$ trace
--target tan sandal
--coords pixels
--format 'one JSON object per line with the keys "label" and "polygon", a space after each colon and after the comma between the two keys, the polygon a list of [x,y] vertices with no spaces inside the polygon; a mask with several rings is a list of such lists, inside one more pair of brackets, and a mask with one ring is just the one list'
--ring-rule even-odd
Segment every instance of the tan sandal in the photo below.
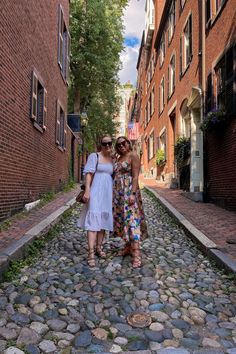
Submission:
{"label": "tan sandal", "polygon": [[87,262],[90,268],[91,267],[95,267],[96,264],[95,259],[94,249],[89,249],[88,254]]}
{"label": "tan sandal", "polygon": [[123,256],[123,257],[127,255],[131,255],[132,253],[131,245],[130,243],[126,243],[125,247],[121,250],[117,252],[117,256]]}
{"label": "tan sandal", "polygon": [[103,250],[101,246],[97,246],[96,248],[96,252],[95,252],[98,257],[102,258],[106,258],[106,254]]}
{"label": "tan sandal", "polygon": [[132,242],[132,257],[133,255],[132,267],[135,268],[133,269],[138,268],[142,266],[142,260],[140,251],[139,242]]}

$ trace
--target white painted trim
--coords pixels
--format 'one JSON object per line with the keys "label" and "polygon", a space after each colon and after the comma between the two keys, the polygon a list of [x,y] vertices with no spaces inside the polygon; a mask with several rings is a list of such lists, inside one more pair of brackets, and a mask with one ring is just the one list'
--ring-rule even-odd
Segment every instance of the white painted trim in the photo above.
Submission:
{"label": "white painted trim", "polygon": [[175,100],[175,101],[172,105],[170,109],[168,111],[167,115],[170,116],[170,115],[174,109],[175,107],[176,109],[177,104],[177,100]]}

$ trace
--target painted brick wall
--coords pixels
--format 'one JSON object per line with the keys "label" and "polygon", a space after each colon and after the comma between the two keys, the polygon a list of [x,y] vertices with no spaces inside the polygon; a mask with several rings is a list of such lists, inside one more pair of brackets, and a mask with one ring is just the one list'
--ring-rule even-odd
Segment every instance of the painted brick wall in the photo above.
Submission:
{"label": "painted brick wall", "polygon": [[[62,78],[57,61],[58,41],[58,4],[62,5],[67,26],[69,17],[69,0],[42,1],[34,0],[10,0],[0,0],[0,36],[1,40],[0,61],[0,114],[1,118],[0,135],[0,220],[10,215],[21,208],[26,203],[36,199],[42,194],[52,190],[57,191],[67,182],[69,175],[69,161],[72,135],[69,129],[67,135],[67,148],[65,152],[60,151],[55,142],[56,112],[56,103],[58,98],[66,111],[67,103],[67,87]],[[31,80],[33,69],[36,69],[42,79],[48,95],[46,132],[42,133],[34,127],[30,118]]]}

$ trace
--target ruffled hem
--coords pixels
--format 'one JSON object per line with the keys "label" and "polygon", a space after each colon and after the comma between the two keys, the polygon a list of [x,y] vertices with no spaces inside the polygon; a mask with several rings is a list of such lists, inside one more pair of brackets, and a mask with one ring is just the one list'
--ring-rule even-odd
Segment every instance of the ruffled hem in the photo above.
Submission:
{"label": "ruffled hem", "polygon": [[107,212],[97,212],[87,211],[86,213],[82,213],[78,221],[77,226],[90,231],[98,231],[102,230],[113,231],[113,217],[111,213]]}

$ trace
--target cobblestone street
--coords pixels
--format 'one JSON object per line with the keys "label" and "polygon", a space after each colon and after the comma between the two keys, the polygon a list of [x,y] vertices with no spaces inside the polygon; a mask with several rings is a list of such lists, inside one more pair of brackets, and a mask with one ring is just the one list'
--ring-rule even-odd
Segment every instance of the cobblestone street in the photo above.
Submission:
{"label": "cobblestone street", "polygon": [[[159,205],[154,197],[144,192],[143,197],[149,232],[149,238],[142,242],[143,268],[133,270],[129,258],[115,257],[117,248],[122,247],[119,240],[109,239],[105,246],[108,256],[105,260],[97,259],[97,267],[91,270],[87,265],[87,244],[84,232],[77,229],[76,224],[79,213],[79,208],[73,210],[72,215],[57,236],[46,247],[33,267],[24,268],[14,282],[1,284],[0,293],[0,353],[9,354],[28,354],[51,353],[63,354],[90,353],[189,354],[236,354],[236,287],[231,278],[213,265],[200,251]],[[127,316],[134,312],[149,313],[153,322],[143,329],[130,326],[127,321]]]}

